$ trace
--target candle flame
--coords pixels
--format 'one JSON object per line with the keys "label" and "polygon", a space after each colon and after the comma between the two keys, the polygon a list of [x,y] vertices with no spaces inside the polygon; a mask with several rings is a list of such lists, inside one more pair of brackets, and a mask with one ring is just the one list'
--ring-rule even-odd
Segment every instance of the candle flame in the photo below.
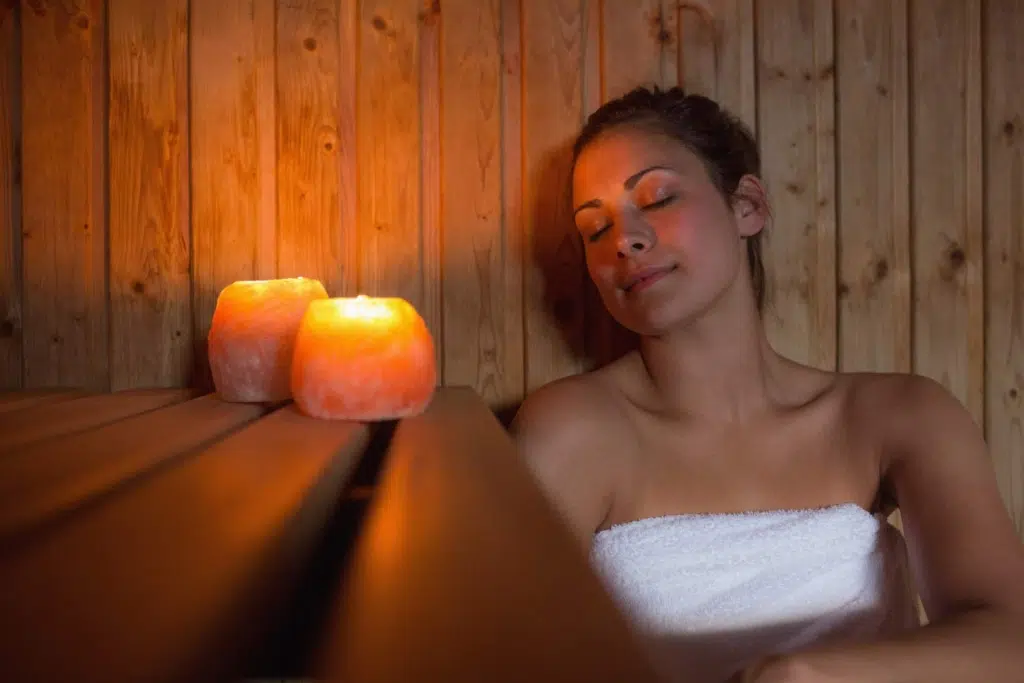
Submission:
{"label": "candle flame", "polygon": [[385,300],[372,298],[365,295],[358,295],[354,298],[336,298],[331,301],[339,314],[345,317],[369,320],[386,320],[395,318],[396,312],[394,306]]}

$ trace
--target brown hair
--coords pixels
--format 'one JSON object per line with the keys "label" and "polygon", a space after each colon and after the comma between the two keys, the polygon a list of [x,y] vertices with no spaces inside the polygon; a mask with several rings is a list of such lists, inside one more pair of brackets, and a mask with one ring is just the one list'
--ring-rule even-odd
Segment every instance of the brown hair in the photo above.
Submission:
{"label": "brown hair", "polygon": [[[743,122],[711,99],[697,94],[688,94],[680,87],[663,90],[655,88],[639,87],[604,104],[589,116],[573,147],[572,163],[573,169],[582,150],[603,133],[617,126],[632,126],[670,137],[682,143],[702,160],[710,178],[727,203],[732,204],[739,182],[744,175],[760,176],[760,155],[754,136]],[[761,241],[763,230],[747,238],[748,265],[759,312],[763,310],[766,297],[766,280]]]}

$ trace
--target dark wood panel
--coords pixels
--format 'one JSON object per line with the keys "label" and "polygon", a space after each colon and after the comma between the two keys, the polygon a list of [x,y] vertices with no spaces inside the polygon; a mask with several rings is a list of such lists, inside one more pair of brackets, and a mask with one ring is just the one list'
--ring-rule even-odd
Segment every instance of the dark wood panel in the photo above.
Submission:
{"label": "dark wood panel", "polygon": [[74,518],[6,551],[0,561],[0,633],[0,654],[5,678],[12,680],[123,681],[219,681],[236,679],[261,632],[274,624],[295,585],[296,571],[303,566],[368,438],[365,425],[308,419],[288,405],[208,449],[78,513]]}
{"label": "dark wood panel", "polygon": [[655,679],[622,615],[615,609],[568,528],[561,523],[517,455],[511,440],[480,397],[468,389],[442,390],[424,415],[400,422],[389,447],[385,468],[349,565],[315,670],[326,680],[368,683],[420,681],[649,681]]}
{"label": "dark wood panel", "polygon": [[21,386],[22,378],[22,297],[21,228],[20,205],[21,201],[19,160],[21,91],[20,76],[20,32],[19,3],[0,3],[0,388],[16,388]]}
{"label": "dark wood panel", "polygon": [[105,137],[107,68],[105,62],[105,0],[81,0],[77,2],[21,3],[22,167],[23,385],[28,388],[72,386],[101,391],[109,388],[109,331],[107,286],[106,155]]}

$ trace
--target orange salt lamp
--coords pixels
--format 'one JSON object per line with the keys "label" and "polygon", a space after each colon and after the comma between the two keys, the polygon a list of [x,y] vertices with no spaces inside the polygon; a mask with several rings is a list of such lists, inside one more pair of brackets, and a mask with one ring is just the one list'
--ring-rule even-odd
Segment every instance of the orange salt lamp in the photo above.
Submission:
{"label": "orange salt lamp", "polygon": [[295,337],[303,315],[311,301],[328,298],[327,292],[319,280],[298,277],[263,281],[238,281],[224,288],[219,294],[208,338],[208,357],[215,386],[220,398],[232,402],[273,402],[290,399],[290,373]]}
{"label": "orange salt lamp", "polygon": [[431,335],[422,318],[411,304],[400,298],[374,298],[361,295],[354,298],[335,298],[311,302],[300,325],[296,341],[292,370],[292,394],[299,409],[306,414],[316,418],[362,421],[396,419],[418,414],[426,408],[435,390],[436,378],[435,350]]}

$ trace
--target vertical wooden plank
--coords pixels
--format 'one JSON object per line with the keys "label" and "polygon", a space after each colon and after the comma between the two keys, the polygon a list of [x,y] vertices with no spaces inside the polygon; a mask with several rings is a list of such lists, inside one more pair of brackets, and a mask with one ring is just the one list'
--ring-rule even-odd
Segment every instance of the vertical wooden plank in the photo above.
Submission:
{"label": "vertical wooden plank", "polygon": [[342,2],[339,11],[339,98],[338,131],[340,169],[339,174],[340,186],[339,193],[344,273],[338,291],[331,292],[332,296],[355,296],[359,290],[359,225],[357,135],[357,95],[359,82],[358,55],[358,2]]}
{"label": "vertical wooden plank", "polygon": [[21,272],[20,157],[20,135],[19,114],[21,105],[20,66],[20,34],[19,3],[0,4],[0,388],[9,389],[20,388],[22,380]]}
{"label": "vertical wooden plank", "polygon": [[505,339],[507,364],[503,367],[510,393],[514,390],[509,410],[524,397],[526,390],[526,359],[524,283],[525,232],[524,191],[523,115],[522,0],[501,0],[502,81],[501,85],[502,131],[502,230],[508,253],[502,277],[519,279],[515,289],[510,283],[504,314],[506,329],[518,330],[518,335]]}
{"label": "vertical wooden plank", "polygon": [[906,0],[855,0],[837,3],[838,162],[839,266],[839,368],[844,371],[908,372],[911,368],[911,278],[909,212],[909,155]]}
{"label": "vertical wooden plank", "polygon": [[609,6],[604,0],[582,0],[582,59],[581,68],[582,106],[581,127],[591,114],[607,100],[605,92],[605,82],[607,74],[604,63],[602,26],[604,22],[603,16],[605,8]]}
{"label": "vertical wooden plank", "polygon": [[[255,75],[255,86],[251,80],[246,81],[247,107],[256,106],[256,144],[258,151],[257,171],[259,188],[256,230],[256,277],[260,279],[272,279],[278,277],[278,265],[277,144],[277,90],[276,67],[277,56],[276,13],[276,0],[252,0],[248,8],[252,26],[252,43],[254,47],[254,64],[249,67]],[[250,92],[254,92],[255,104],[252,99]]]}
{"label": "vertical wooden plank", "polygon": [[681,85],[679,69],[680,40],[680,16],[681,8],[679,0],[662,0],[652,28],[656,33],[661,46],[660,55],[660,83],[663,88],[669,88]]}
{"label": "vertical wooden plank", "polygon": [[442,239],[442,127],[441,6],[439,0],[422,0],[419,15],[419,44],[421,128],[420,143],[421,249],[422,304],[420,311],[433,335],[439,376],[444,381],[446,357],[444,350],[446,343],[444,320],[444,287]]}
{"label": "vertical wooden plank", "polygon": [[279,213],[278,240],[278,274],[282,277],[304,276],[320,279],[331,296],[352,290],[355,276],[355,244],[341,222],[341,176],[343,153],[340,135],[341,93],[340,68],[342,27],[339,12],[347,11],[342,6],[350,4],[327,0],[278,1],[277,32],[278,183]]}
{"label": "vertical wooden plank", "polygon": [[447,385],[469,386],[492,405],[503,405],[522,397],[522,277],[516,225],[503,221],[502,98],[502,0],[458,0],[445,4],[441,17],[442,150],[443,160],[442,185],[454,200],[443,202],[444,247],[444,380]]}
{"label": "vertical wooden plank", "polygon": [[768,307],[765,318],[770,340],[776,348],[800,362],[827,369],[835,368],[836,359],[834,131],[834,66],[832,0],[781,0],[757,5],[758,87],[758,128],[763,151],[763,164],[778,231],[768,234],[765,247],[768,281]]}
{"label": "vertical wooden plank", "polygon": [[274,32],[275,0],[226,0],[192,3],[190,21],[191,96],[192,260],[193,316],[197,384],[211,386],[205,350],[207,335],[220,289],[236,280],[276,278],[276,188]]}
{"label": "vertical wooden plank", "polygon": [[[405,297],[422,313],[426,312],[421,204],[421,130],[419,16],[421,0],[367,0],[360,3],[359,27],[360,67],[357,137],[359,180],[360,289],[369,294]],[[428,321],[432,331],[437,331],[436,321]]]}
{"label": "vertical wooden plank", "polygon": [[662,0],[605,0],[601,6],[601,65],[603,76],[603,86],[602,101],[613,99],[638,86],[664,86],[662,55],[668,50],[666,46],[670,41],[674,47],[674,27],[669,27]]}
{"label": "vertical wooden plank", "polygon": [[[907,18],[907,0],[855,0],[836,4],[838,109],[838,291],[838,364],[841,371],[909,372],[911,368],[911,276],[909,198],[910,190],[909,157]],[[897,509],[888,520],[902,530],[902,517]],[[922,603],[917,602],[922,623],[927,619]]]}
{"label": "vertical wooden plank", "polygon": [[982,244],[980,86],[980,6],[977,0],[938,0],[926,3],[910,3],[910,74],[913,96],[911,107],[911,166],[914,170],[911,199],[914,277],[914,371],[940,381],[968,407],[978,422],[982,425],[984,357]]}
{"label": "vertical wooden plank", "polygon": [[714,99],[743,120],[751,129],[756,130],[757,120],[757,103],[755,57],[755,23],[754,0],[718,0],[712,4],[698,0],[679,3],[678,17],[679,31],[678,51],[680,83],[687,91],[705,95]]}
{"label": "vertical wooden plank", "polygon": [[22,15],[23,239],[24,381],[25,387],[68,386],[98,389],[109,388],[105,182],[105,127],[104,0],[89,0],[78,3],[24,3]]}
{"label": "vertical wooden plank", "polygon": [[527,341],[525,373],[528,391],[561,377],[583,370],[584,328],[583,286],[585,274],[580,243],[571,219],[571,199],[569,169],[572,143],[583,115],[581,77],[584,39],[581,0],[551,0],[550,2],[523,2],[523,102],[524,206],[527,260],[524,334]]}
{"label": "vertical wooden plank", "polygon": [[115,390],[134,387],[185,386],[189,379],[192,348],[188,173],[188,0],[172,0],[155,4],[149,0],[109,0],[108,21],[109,59],[109,245],[111,352],[111,387]]}
{"label": "vertical wooden plank", "polygon": [[1024,91],[1020,86],[1024,68],[1024,46],[1020,43],[1024,30],[1024,5],[1016,0],[987,0],[984,17],[985,143],[986,330],[985,405],[986,434],[1004,503],[1014,520],[1020,535],[1024,540]]}

